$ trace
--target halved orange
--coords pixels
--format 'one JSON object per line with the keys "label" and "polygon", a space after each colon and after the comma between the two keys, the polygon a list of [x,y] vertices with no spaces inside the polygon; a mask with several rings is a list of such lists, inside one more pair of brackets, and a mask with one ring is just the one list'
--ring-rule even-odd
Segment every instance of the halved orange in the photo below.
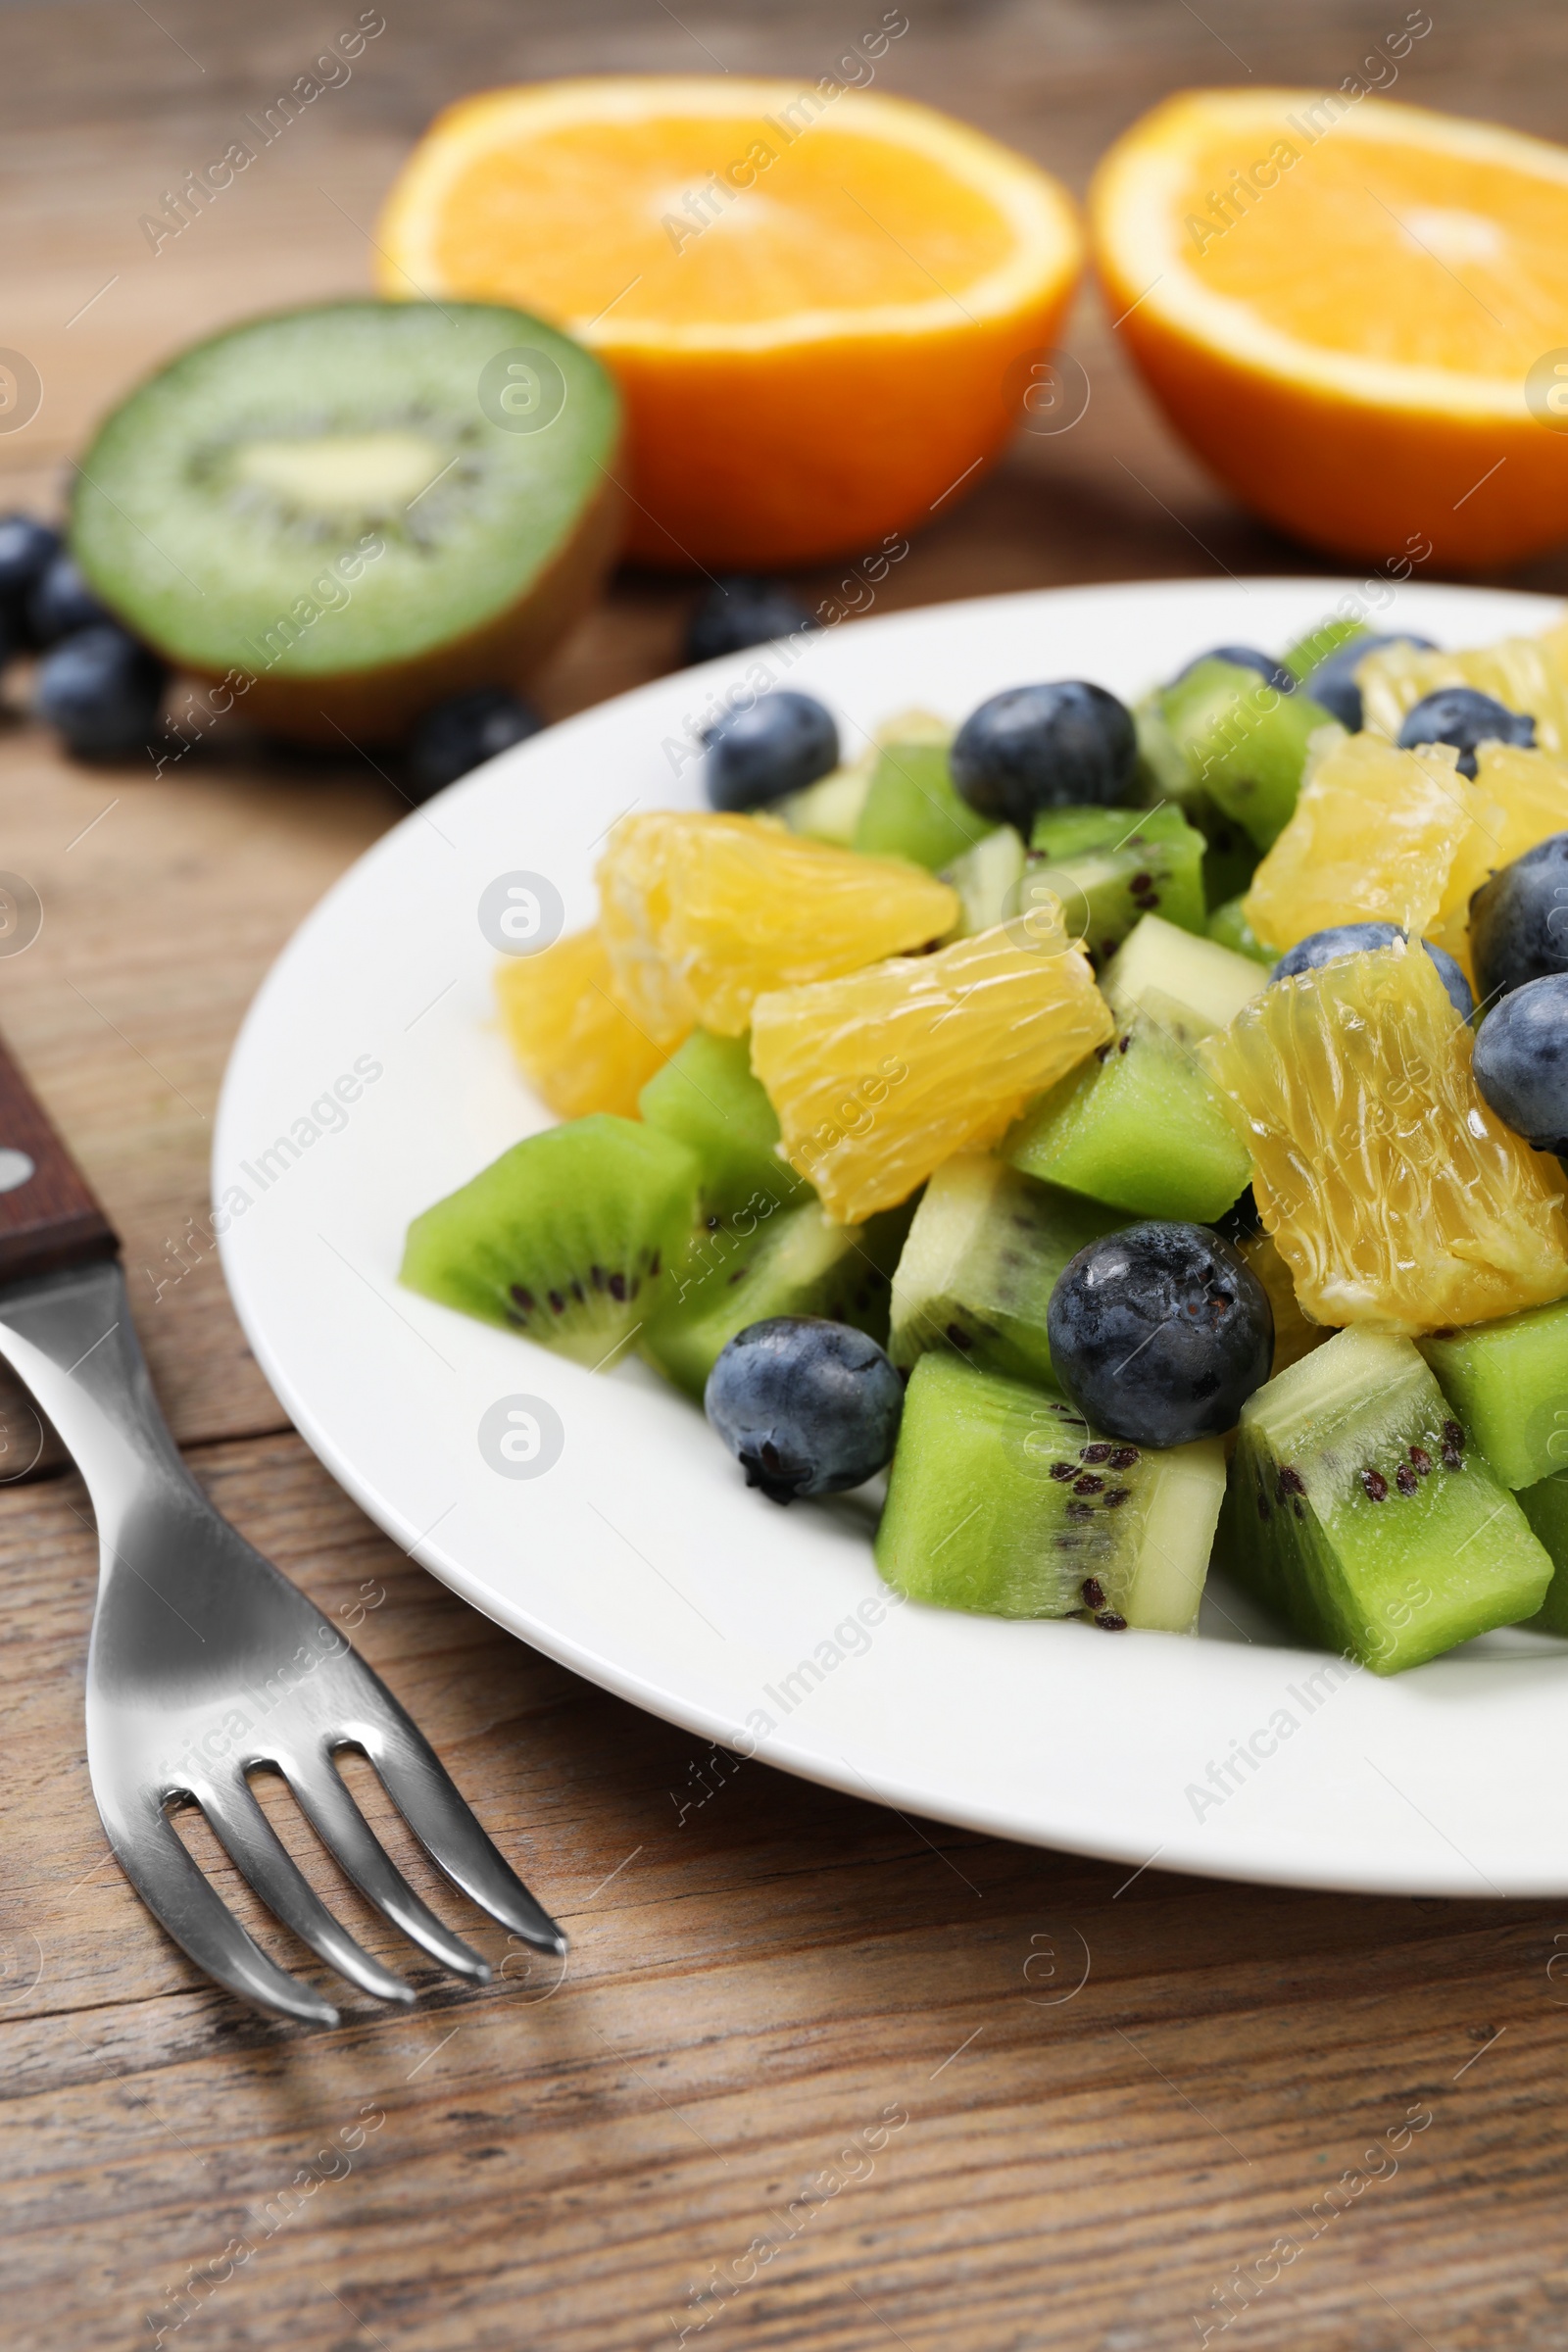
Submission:
{"label": "halved orange", "polygon": [[1473,568],[1512,563],[1568,536],[1568,150],[1508,130],[1354,93],[1196,90],[1167,100],[1134,125],[1102,159],[1090,195],[1096,257],[1117,329],[1178,432],[1248,506],[1303,541],[1407,572],[1413,562]]}
{"label": "halved orange", "polygon": [[873,549],[880,538],[924,520],[997,454],[1021,416],[1030,357],[1052,344],[1082,269],[1082,243],[1073,202],[1054,180],[1004,147],[928,108],[822,79],[808,84],[725,78],[603,77],[505,88],[468,99],[441,114],[397,181],[378,230],[386,294],[503,298],[559,325],[600,354],[618,376],[628,407],[632,554],[661,564],[771,565]]}

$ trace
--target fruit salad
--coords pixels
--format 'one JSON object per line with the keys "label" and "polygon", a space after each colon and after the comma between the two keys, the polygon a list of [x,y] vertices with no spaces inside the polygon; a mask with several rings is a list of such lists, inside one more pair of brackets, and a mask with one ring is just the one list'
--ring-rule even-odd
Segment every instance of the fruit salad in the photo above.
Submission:
{"label": "fruit salad", "polygon": [[637,1353],[693,1401],[765,1508],[885,1482],[874,1557],[891,1587],[936,1607],[1190,1634],[1213,1563],[1303,1640],[1388,1674],[1505,1625],[1568,1633],[1568,832],[1565,632],[1462,654],[1333,623],[1290,649],[1209,648],[1131,708],[1089,679],[1006,686],[956,723],[917,710],[890,721],[863,757],[843,760],[834,715],[801,692],[764,694],[715,727],[704,753],[709,809],[638,811],[614,826],[598,865],[599,922],[500,969],[501,1011],[522,1071],[561,1123],[520,1142],[409,1227],[405,1283],[598,1371]]}

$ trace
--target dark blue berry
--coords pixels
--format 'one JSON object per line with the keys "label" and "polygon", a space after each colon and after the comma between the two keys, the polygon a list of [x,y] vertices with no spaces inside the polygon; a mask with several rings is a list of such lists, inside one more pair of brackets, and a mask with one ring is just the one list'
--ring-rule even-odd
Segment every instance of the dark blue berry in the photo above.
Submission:
{"label": "dark blue berry", "polygon": [[683,658],[686,663],[698,663],[819,626],[804,606],[781,582],[752,575],[731,575],[716,581],[698,604],[687,628]]}
{"label": "dark blue berry", "polygon": [[782,688],[762,695],[748,707],[730,711],[705,734],[704,783],[710,806],[722,811],[742,811],[764,806],[801,789],[832,770],[839,763],[839,736],[832,714],[811,696]]}
{"label": "dark blue berry", "polygon": [[1303,691],[1351,732],[1361,731],[1364,721],[1362,695],[1353,675],[1361,661],[1370,654],[1397,644],[1423,651],[1437,650],[1430,641],[1417,635],[1364,632],[1339,645],[1305,678]]}
{"label": "dark blue berry", "polygon": [[123,758],[144,750],[156,728],[168,673],[164,662],[116,623],[104,621],[83,629],[58,643],[41,659],[36,675],[35,704],[37,714],[61,733],[68,751],[81,758]]}
{"label": "dark blue berry", "polygon": [[[1270,975],[1273,980],[1289,978],[1357,953],[1380,950],[1406,936],[1400,928],[1385,921],[1333,926],[1307,936],[1276,962]],[[1474,996],[1462,969],[1449,954],[1428,941],[1421,943],[1436,968],[1452,1004],[1462,1019],[1469,1019],[1474,1007]]]}
{"label": "dark blue berry", "polygon": [[63,550],[52,557],[28,593],[26,608],[27,625],[33,644],[45,649],[85,629],[112,620],[113,616],[90,588],[74,559]]}
{"label": "dark blue berry", "polygon": [[1568,973],[1558,973],[1527,982],[1505,996],[1486,1016],[1476,1042],[1473,1066],[1478,1088],[1496,1116],[1538,1150],[1568,1154]]}
{"label": "dark blue berry", "polygon": [[431,708],[415,725],[408,742],[405,765],[410,798],[419,803],[507,749],[540,731],[545,722],[535,710],[509,689],[494,686],[469,689]]}
{"label": "dark blue berry", "polygon": [[1142,1446],[1170,1447],[1232,1429],[1248,1396],[1270,1376],[1274,1319],[1266,1292],[1235,1249],[1210,1228],[1185,1222],[1139,1222],[1092,1243],[1068,1263],[1054,1286],[1048,1308],[1048,1333],[1053,1368],[1070,1399],[1098,1432]]}
{"label": "dark blue berry", "polygon": [[1269,655],[1255,648],[1244,645],[1221,645],[1210,649],[1188,662],[1169,682],[1173,686],[1179,683],[1203,662],[1216,661],[1254,670],[1280,693],[1295,692],[1296,681],[1291,672]]}
{"label": "dark blue berry", "polygon": [[26,608],[29,595],[61,546],[59,532],[23,513],[0,515],[0,614],[9,625],[8,634],[21,646],[31,643],[26,620]]}
{"label": "dark blue berry", "polygon": [[1500,869],[1471,897],[1469,910],[1471,952],[1482,1002],[1485,1005],[1535,979],[1568,971],[1568,832],[1548,837]]}
{"label": "dark blue berry", "polygon": [[1472,779],[1477,775],[1476,746],[1493,741],[1530,749],[1536,742],[1536,722],[1532,714],[1513,711],[1494,698],[1466,686],[1443,686],[1419,701],[1405,715],[1397,740],[1399,748],[1412,749],[1431,742],[1454,746],[1459,752],[1458,772]]}
{"label": "dark blue berry", "polygon": [[952,748],[951,768],[955,788],[976,811],[1014,826],[1028,838],[1036,814],[1048,808],[1070,805],[1115,806],[1124,800],[1136,764],[1137,737],[1131,714],[1116,697],[1093,683],[1072,680],[1011,688],[990,698],[966,718]]}
{"label": "dark blue berry", "polygon": [[822,1318],[782,1316],[752,1324],[730,1340],[719,1353],[706,1385],[705,1407],[710,1423],[747,1473],[747,1481],[777,1502],[846,1491],[861,1484],[886,1466],[894,1452],[903,1407],[903,1384],[881,1347],[858,1329]]}

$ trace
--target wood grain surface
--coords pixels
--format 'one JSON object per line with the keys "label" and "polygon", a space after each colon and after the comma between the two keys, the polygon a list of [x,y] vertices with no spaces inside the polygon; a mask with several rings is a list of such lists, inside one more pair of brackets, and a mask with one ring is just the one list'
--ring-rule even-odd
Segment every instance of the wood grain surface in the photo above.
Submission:
{"label": "wood grain surface", "polygon": [[[43,925],[24,953],[0,956],[0,1026],[124,1238],[138,1326],[173,1425],[220,1508],[348,1624],[574,1942],[564,1978],[441,1890],[435,1903],[493,1956],[497,1982],[473,1993],[426,1969],[412,2017],[354,2002],[328,2036],[267,2023],[213,1991],[152,1927],[107,1855],[83,1769],[80,1691],[95,1552],[85,1494],[14,1403],[0,1411],[4,1896],[0,1898],[0,2341],[34,2352],[290,2347],[292,2352],[610,2352],[675,2343],[878,2352],[1143,2352],[1207,2341],[1298,2352],[1568,2346],[1568,2261],[1561,2219],[1568,2141],[1568,1907],[1328,1897],[1142,1876],[907,1820],[710,1752],[503,1638],[399,1554],[343,1497],[294,1436],[242,1343],[205,1235],[212,1111],[228,1044],[269,960],[328,883],[400,810],[367,765],[281,760],[235,734],[164,774],[69,765],[26,718],[20,673],[0,724],[0,865],[37,891]],[[238,315],[364,287],[374,210],[409,142],[438,104],[488,81],[583,70],[825,72],[861,22],[850,3],[665,0],[386,0],[387,30],[249,174],[154,258],[137,220],[300,73],[354,10],[70,0],[0,10],[2,341],[33,360],[45,393],[32,424],[0,440],[0,504],[57,505],[90,421],[153,359]],[[912,0],[882,84],[953,108],[1082,183],[1103,143],[1156,96],[1192,82],[1337,82],[1402,12],[1352,0]],[[1093,395],[1074,431],[1024,440],[998,474],[924,531],[884,588],[882,609],[1068,580],[1317,568],[1236,513],[1164,434],[1088,295],[1070,332]],[[1396,94],[1564,136],[1568,16],[1548,0],[1439,0]],[[557,717],[670,666],[692,589],[626,574],[553,665],[542,699]],[[279,1805],[282,1835],[351,1926],[390,1961],[405,1957]],[[260,1921],[220,1856],[200,1848],[226,1893],[291,1966],[315,1965]],[[1568,589],[1562,557],[1519,584]]]}

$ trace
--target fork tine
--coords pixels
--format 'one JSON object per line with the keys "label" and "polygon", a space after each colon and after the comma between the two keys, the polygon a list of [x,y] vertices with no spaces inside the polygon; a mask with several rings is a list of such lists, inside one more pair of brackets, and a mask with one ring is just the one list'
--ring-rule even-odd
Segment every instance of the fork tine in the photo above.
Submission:
{"label": "fork tine", "polygon": [[324,1997],[278,1967],[255,1941],[229,1910],[185,1848],[162,1808],[152,1807],[136,1821],[104,1819],[112,1847],[131,1885],[168,1933],[196,1966],[239,1997],[301,2023],[337,2026],[339,2011]]}
{"label": "fork tine", "polygon": [[411,1828],[447,1877],[490,1915],[536,1947],[564,1954],[568,1938],[533,1896],[491,1840],[422,1735],[405,1717],[389,1733],[380,1724],[363,1735],[365,1750]]}
{"label": "fork tine", "polygon": [[279,1921],[354,1984],[379,1999],[412,2005],[415,1989],[363,1949],[319,1899],[285,1848],[243,1777],[233,1783],[203,1789],[200,1802],[215,1832],[240,1872]]}
{"label": "fork tine", "polygon": [[362,1892],[413,1940],[453,1973],[483,1984],[493,1973],[484,1958],[444,1926],[404,1879],[369,1827],[328,1754],[318,1749],[314,1759],[304,1767],[294,1755],[277,1759],[297,1799],[327,1849]]}

